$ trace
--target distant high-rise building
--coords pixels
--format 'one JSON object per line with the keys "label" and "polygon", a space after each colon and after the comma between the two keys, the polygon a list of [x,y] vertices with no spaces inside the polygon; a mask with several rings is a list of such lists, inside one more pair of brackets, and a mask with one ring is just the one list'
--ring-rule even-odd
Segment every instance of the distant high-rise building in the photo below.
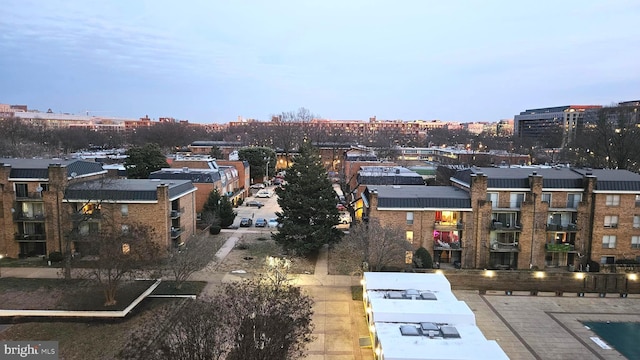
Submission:
{"label": "distant high-rise building", "polygon": [[576,130],[584,120],[585,111],[589,110],[602,108],[602,105],[568,105],[564,106],[552,107],[525,110],[514,117],[514,134],[521,138],[545,139],[550,140],[556,138],[559,143],[555,146],[564,146],[571,140],[575,138]]}

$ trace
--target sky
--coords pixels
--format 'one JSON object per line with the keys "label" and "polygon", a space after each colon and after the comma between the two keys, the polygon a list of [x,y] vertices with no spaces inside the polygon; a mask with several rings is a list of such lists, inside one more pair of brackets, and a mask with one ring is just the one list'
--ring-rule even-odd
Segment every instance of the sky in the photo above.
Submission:
{"label": "sky", "polygon": [[510,118],[526,109],[574,104],[608,104],[640,98],[640,0],[563,0],[404,1],[352,0],[228,1],[102,0],[2,0],[0,22],[0,104],[25,104],[40,111],[134,118],[145,116],[182,118],[195,123],[225,123],[241,117],[269,120],[272,115],[305,107],[318,117],[337,120],[398,119],[406,120],[489,121]]}

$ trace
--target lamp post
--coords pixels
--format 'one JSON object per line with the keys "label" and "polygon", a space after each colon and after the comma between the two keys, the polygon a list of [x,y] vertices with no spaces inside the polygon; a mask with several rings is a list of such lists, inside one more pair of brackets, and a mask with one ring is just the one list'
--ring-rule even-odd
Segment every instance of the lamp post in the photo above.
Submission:
{"label": "lamp post", "polygon": [[1,271],[1,269],[2,261],[1,261],[4,257],[4,255],[0,254],[0,277],[2,276]]}
{"label": "lamp post", "polygon": [[270,159],[270,157],[266,157],[264,158],[265,162],[265,169],[266,185],[269,185],[269,177],[268,170]]}

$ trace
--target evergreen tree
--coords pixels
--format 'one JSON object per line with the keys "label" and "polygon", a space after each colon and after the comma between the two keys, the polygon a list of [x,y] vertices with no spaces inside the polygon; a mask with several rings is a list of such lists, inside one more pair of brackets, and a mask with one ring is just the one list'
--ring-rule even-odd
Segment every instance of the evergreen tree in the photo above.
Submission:
{"label": "evergreen tree", "polygon": [[132,147],[126,152],[127,158],[125,161],[125,166],[128,178],[137,179],[147,179],[150,173],[161,169],[169,167],[165,156],[158,145],[153,143],[149,143],[141,147]]}
{"label": "evergreen tree", "polygon": [[227,227],[232,225],[237,214],[233,209],[233,207],[227,196],[223,196],[220,203],[218,210],[218,214],[220,219],[220,225],[223,227]]}
{"label": "evergreen tree", "polygon": [[203,219],[213,225],[219,225],[222,227],[227,227],[233,224],[233,222],[237,214],[233,209],[233,207],[227,196],[221,196],[217,189],[211,191],[207,200],[203,206],[202,217]]}
{"label": "evergreen tree", "polygon": [[325,244],[331,244],[339,241],[343,233],[334,227],[339,223],[339,215],[336,205],[336,195],[317,154],[309,144],[303,144],[292,166],[287,170],[285,178],[286,184],[281,188],[276,189],[278,196],[278,202],[282,210],[277,214],[279,222],[282,226],[277,233],[272,235],[273,239],[282,246],[284,250],[303,255],[307,255],[316,251]]}

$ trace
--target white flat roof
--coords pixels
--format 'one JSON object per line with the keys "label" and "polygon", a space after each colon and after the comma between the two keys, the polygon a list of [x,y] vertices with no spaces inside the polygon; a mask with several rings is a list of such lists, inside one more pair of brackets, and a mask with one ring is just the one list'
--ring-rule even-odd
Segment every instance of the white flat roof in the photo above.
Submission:
{"label": "white flat roof", "polygon": [[419,325],[410,323],[395,323],[375,322],[375,332],[384,360],[456,360],[467,359],[480,360],[484,359],[495,360],[509,359],[497,343],[486,339],[478,328],[474,326],[455,326],[461,338],[446,338],[422,336],[403,336],[399,329],[401,325]]}
{"label": "white flat roof", "polygon": [[[433,293],[436,297],[437,301],[456,301],[458,300],[455,296],[451,291],[435,291],[428,289],[414,289],[419,291],[420,293],[427,292]],[[370,290],[365,293],[368,299],[380,298],[384,298],[387,293],[389,293],[389,290]],[[390,290],[395,292],[402,291],[400,290]]]}
{"label": "white flat roof", "polygon": [[364,286],[365,291],[374,290],[396,290],[421,289],[435,291],[450,292],[451,288],[450,283],[443,274],[435,273],[430,273],[426,274],[422,273],[370,272],[363,273]]}
{"label": "white flat roof", "polygon": [[456,326],[476,326],[475,315],[465,302],[461,301],[449,301],[445,302],[441,301],[425,300],[394,300],[388,299],[374,298],[370,299],[371,313],[370,317],[373,322],[407,322],[414,323],[423,322],[444,323]]}

